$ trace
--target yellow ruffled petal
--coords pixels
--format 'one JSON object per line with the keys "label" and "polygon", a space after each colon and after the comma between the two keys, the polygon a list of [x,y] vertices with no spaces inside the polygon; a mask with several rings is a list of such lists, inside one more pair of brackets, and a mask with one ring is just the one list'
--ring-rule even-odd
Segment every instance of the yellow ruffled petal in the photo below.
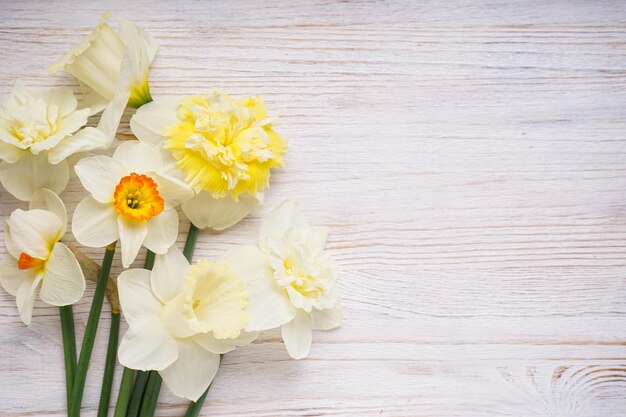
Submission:
{"label": "yellow ruffled petal", "polygon": [[192,96],[182,100],[177,112],[179,123],[166,128],[164,134],[166,139],[164,148],[170,152],[177,161],[177,167],[184,175],[186,180],[197,192],[206,191],[214,198],[222,198],[228,196],[237,202],[240,196],[253,196],[262,191],[269,185],[270,170],[283,165],[282,155],[286,150],[285,144],[279,134],[272,129],[271,122],[266,116],[266,107],[260,99],[254,98],[234,99],[223,93],[215,92],[208,95]]}

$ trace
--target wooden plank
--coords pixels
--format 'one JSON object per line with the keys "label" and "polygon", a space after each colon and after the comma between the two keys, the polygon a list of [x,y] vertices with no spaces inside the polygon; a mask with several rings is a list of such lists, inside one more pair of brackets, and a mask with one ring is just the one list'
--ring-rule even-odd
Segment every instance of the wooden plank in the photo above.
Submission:
{"label": "wooden plank", "polygon": [[[106,8],[134,20],[156,37],[162,46],[150,74],[154,97],[220,88],[234,95],[262,94],[290,144],[287,167],[274,175],[264,208],[225,233],[202,233],[196,256],[216,258],[234,245],[254,242],[261,218],[285,197],[301,200],[311,221],[331,227],[329,247],[340,265],[346,322],[340,330],[316,333],[310,358],[302,361],[290,361],[276,332],[267,333],[250,346],[227,355],[203,413],[208,416],[626,416],[626,52],[626,5],[619,1],[573,2],[569,1],[343,2],[173,2],[146,0],[136,2],[106,1]],[[0,416],[64,416],[64,376],[57,309],[37,302],[31,327],[21,325],[11,296],[0,292]],[[102,3],[28,1],[1,4],[0,18],[0,94],[8,93],[17,77],[36,87],[63,85],[79,90],[70,76],[51,77],[46,68],[91,29],[104,9]],[[105,311],[85,396],[83,416],[95,415],[109,320]],[[181,416],[187,404],[164,389],[157,415]],[[75,179],[62,195],[71,212],[84,193]],[[92,286],[76,308],[78,333],[84,329]],[[0,192],[0,215],[3,219],[23,204]],[[119,137],[129,139],[128,111]],[[100,260],[102,251],[90,249],[86,252]],[[188,223],[181,221],[181,245]],[[114,274],[121,271],[116,257]]]}

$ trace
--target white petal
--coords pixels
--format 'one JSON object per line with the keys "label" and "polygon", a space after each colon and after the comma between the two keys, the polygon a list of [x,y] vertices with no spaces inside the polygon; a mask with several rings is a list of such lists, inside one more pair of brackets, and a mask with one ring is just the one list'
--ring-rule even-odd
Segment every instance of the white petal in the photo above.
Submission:
{"label": "white petal", "polygon": [[155,56],[158,48],[158,45],[152,36],[128,20],[122,17],[118,17],[119,35],[128,50],[132,51],[132,55],[136,62],[137,70],[137,75],[142,75],[148,71],[149,67]]}
{"label": "white petal", "polygon": [[21,200],[28,201],[33,192],[41,188],[47,188],[58,194],[64,190],[69,180],[69,169],[67,164],[64,160],[58,164],[50,164],[45,153],[34,155],[30,153],[24,153],[22,157],[16,162],[12,164],[5,162],[0,163],[0,181],[5,189],[15,197]]}
{"label": "white petal", "polygon": [[104,97],[80,80],[78,80],[82,94],[81,99],[79,106],[81,108],[88,108],[90,111],[90,116],[96,115],[98,113],[102,112],[109,103],[109,101]]}
{"label": "white petal", "polygon": [[57,88],[51,88],[40,92],[41,97],[45,100],[49,107],[53,105],[57,107],[59,116],[65,116],[75,111],[77,107],[77,100],[71,88],[67,87],[59,87]]}
{"label": "white petal", "polygon": [[232,198],[228,197],[217,199],[212,198],[209,193],[202,191],[191,199],[182,204],[182,209],[185,214],[194,225],[200,229],[209,228],[216,230],[223,230],[232,226],[240,221],[252,211],[260,206],[260,202],[254,197],[241,197],[237,203]]}
{"label": "white petal", "polygon": [[34,258],[45,260],[48,256],[52,247],[60,237],[60,232],[62,228],[62,223],[58,216],[48,211],[38,209],[26,211],[17,208],[11,215],[9,219],[10,229],[12,239],[18,250],[29,255]]}
{"label": "white petal", "polygon": [[49,151],[48,156],[49,163],[58,163],[64,160],[70,156],[80,152],[88,152],[96,150],[106,149],[108,146],[108,140],[104,133],[99,129],[91,127],[86,127],[75,134],[67,137],[61,141],[58,145]]}
{"label": "white petal", "polygon": [[342,322],[342,314],[340,305],[338,302],[333,308],[320,310],[313,307],[311,314],[312,320],[312,328],[316,330],[330,330],[340,326]]}
{"label": "white petal", "polygon": [[155,173],[151,173],[150,176],[157,184],[157,189],[159,193],[165,201],[165,209],[175,207],[184,202],[189,200],[194,197],[194,193],[192,189],[182,181],[172,177],[168,177]]}
{"label": "white petal", "polygon": [[182,97],[168,97],[155,100],[140,107],[130,120],[130,126],[133,133],[140,141],[152,146],[158,146],[160,142],[164,139],[163,135],[166,128],[181,123],[177,117],[177,113]]}
{"label": "white petal", "polygon": [[115,241],[119,238],[117,219],[117,214],[112,204],[108,203],[104,204],[97,201],[92,196],[87,196],[76,206],[73,216],[72,227],[72,231],[77,241],[83,245],[90,247],[103,247]]}
{"label": "white petal", "polygon": [[5,246],[9,254],[16,260],[20,258],[21,251],[14,242],[10,234],[10,225],[7,219],[5,222],[4,233]]}
{"label": "white petal", "polygon": [[152,172],[158,172],[162,169],[163,165],[160,153],[156,149],[137,141],[126,141],[119,145],[113,155],[113,159],[121,163],[130,172],[134,172],[138,174],[146,174]]}
{"label": "white petal", "polygon": [[62,306],[72,304],[81,299],[85,289],[85,279],[79,264],[74,255],[64,244],[57,242],[54,247],[46,264],[40,295],[41,300],[51,305]]}
{"label": "white petal", "polygon": [[290,356],[295,359],[301,359],[307,356],[310,350],[312,339],[312,327],[311,316],[300,309],[294,319],[282,326],[282,335],[285,345]]}
{"label": "white petal", "polygon": [[126,367],[139,370],[161,370],[166,368],[176,361],[179,355],[177,342],[162,325],[160,321],[156,318],[147,318],[136,323],[127,330],[119,346],[118,357],[121,364]]}
{"label": "white petal", "polygon": [[75,166],[75,170],[84,188],[98,201],[102,203],[112,202],[115,189],[122,177],[126,176],[129,172],[122,164],[107,156],[100,155],[81,159]]}
{"label": "white petal", "polygon": [[231,339],[219,339],[215,338],[212,332],[207,333],[200,333],[193,336],[193,340],[195,341],[205,349],[216,354],[224,354],[233,350],[237,347],[248,345],[258,337],[259,332],[242,332],[237,338]]}
{"label": "white petal", "polygon": [[123,216],[119,216],[117,221],[118,225],[119,236],[122,259],[122,263],[125,268],[128,268],[135,259],[148,233],[148,226],[147,221],[138,221],[124,218]]}
{"label": "white petal", "polygon": [[308,231],[308,237],[306,241],[309,248],[311,258],[312,257],[316,257],[322,251],[323,251],[326,243],[329,231],[327,227],[319,226],[313,226]]}
{"label": "white petal", "polygon": [[209,352],[191,340],[185,339],[179,339],[179,357],[171,366],[159,372],[168,388],[177,396],[186,398],[192,401],[196,401],[210,385],[219,368],[220,360],[220,356]]}
{"label": "white petal", "polygon": [[291,304],[286,293],[276,285],[271,267],[265,255],[257,248],[253,246],[239,246],[230,250],[221,261],[232,269],[237,274],[244,284],[245,290],[248,295],[248,304],[246,311],[250,320],[246,328],[247,331],[262,331],[280,326],[292,320],[296,313],[295,309]]}
{"label": "white petal", "polygon": [[103,132],[107,140],[107,144],[106,147],[110,146],[114,139],[122,117],[130,96],[130,92],[120,88],[115,94],[112,100],[105,107],[97,126],[98,129]]}
{"label": "white petal", "polygon": [[67,223],[67,211],[61,199],[55,193],[50,190],[44,188],[34,192],[29,203],[29,210],[40,209],[51,212],[58,216],[61,221],[62,226],[60,234],[61,238],[66,233]]}
{"label": "white petal", "polygon": [[20,317],[24,324],[29,325],[31,320],[35,297],[37,292],[37,290],[42,278],[42,274],[35,275],[31,275],[28,280],[24,280],[18,289],[16,296],[16,302]]}
{"label": "white petal", "polygon": [[179,224],[178,213],[173,209],[164,211],[147,221],[147,225],[148,231],[143,244],[148,249],[157,254],[164,254],[176,242],[176,238],[178,234],[178,222]]}
{"label": "white petal", "polygon": [[294,200],[286,200],[270,212],[265,218],[261,225],[260,232],[260,240],[259,244],[262,249],[266,250],[268,246],[267,242],[273,240],[278,241],[282,241],[286,233],[293,228],[297,229],[308,228],[308,224],[305,219],[299,206]]}
{"label": "white petal", "polygon": [[23,282],[31,280],[34,278],[33,270],[28,269],[26,270],[22,270],[18,268],[16,259],[4,258],[0,263],[0,284],[10,295],[16,296],[19,289]]}
{"label": "white petal", "polygon": [[86,124],[89,116],[89,109],[83,109],[73,113],[63,120],[58,131],[52,135],[48,137],[44,141],[36,142],[31,145],[30,150],[33,154],[37,154],[43,151],[49,150],[56,147],[61,142],[73,134]]}
{"label": "white petal", "polygon": [[17,162],[25,151],[16,146],[0,141],[0,160],[4,161],[8,163],[13,163]]}
{"label": "white petal", "polygon": [[188,274],[189,268],[189,263],[180,250],[173,244],[166,253],[161,255],[156,255],[155,263],[151,275],[151,282],[152,288],[157,297],[165,304],[182,291],[183,287],[183,283]]}
{"label": "white petal", "polygon": [[158,319],[163,307],[162,303],[158,300],[152,290],[150,279],[150,271],[143,269],[131,269],[122,272],[117,279],[120,302],[122,311],[127,322],[131,327],[141,323],[145,319]]}

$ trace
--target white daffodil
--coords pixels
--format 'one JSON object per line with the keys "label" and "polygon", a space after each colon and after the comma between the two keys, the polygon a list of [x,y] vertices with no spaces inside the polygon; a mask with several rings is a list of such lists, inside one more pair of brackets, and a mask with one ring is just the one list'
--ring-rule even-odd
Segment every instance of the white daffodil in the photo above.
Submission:
{"label": "white daffodil", "polygon": [[0,283],[7,292],[16,297],[17,305],[21,320],[26,324],[30,324],[35,297],[38,291],[40,299],[51,305],[62,306],[76,303],[82,296],[85,289],[85,280],[80,267],[73,253],[59,241],[66,233],[67,217],[65,208],[58,196],[48,189],[41,189],[33,194],[28,211],[17,209],[11,215],[4,228],[5,246],[10,257],[3,259],[0,265]]}
{"label": "white daffodil", "polygon": [[88,247],[103,247],[119,239],[121,248],[123,266],[127,267],[133,262],[142,245],[158,254],[165,253],[170,246],[174,244],[178,231],[178,215],[174,207],[192,196],[194,192],[182,182],[163,174],[164,164],[158,151],[144,144],[137,142],[124,142],[116,150],[112,158],[107,156],[96,156],[85,158],[77,163],[75,170],[83,186],[91,195],[86,197],[77,205],[73,217],[72,230],[78,242]]}
{"label": "white daffodil", "polygon": [[170,164],[180,177],[194,189],[196,196],[182,205],[183,211],[196,227],[223,230],[237,223],[253,210],[262,204],[264,190],[269,186],[270,170],[283,165],[282,156],[286,149],[285,145],[279,134],[273,130],[272,119],[268,118],[265,105],[261,99],[254,97],[236,99],[218,91],[210,94],[160,99],[142,106],[131,119],[131,129],[138,139],[152,146],[161,147],[170,160]]}
{"label": "white daffodil", "polygon": [[158,371],[168,387],[175,395],[196,401],[209,386],[219,367],[219,355],[252,342],[258,334],[244,331],[249,319],[246,310],[248,299],[240,279],[227,265],[202,260],[191,266],[177,247],[172,246],[165,255],[157,255],[153,270],[133,269],[125,271],[118,277],[118,287],[122,310],[129,327],[121,342],[118,355],[121,364],[132,369]]}
{"label": "white daffodil", "polygon": [[326,227],[317,227],[309,225],[295,201],[288,200],[282,203],[268,215],[261,226],[259,248],[252,246],[246,246],[235,248],[229,251],[224,260],[242,279],[250,298],[248,308],[250,319],[246,331],[261,331],[282,325],[282,336],[289,354],[296,359],[305,358],[309,353],[313,329],[328,330],[340,326],[342,318],[335,275],[335,265],[330,255],[324,248],[328,233]]}
{"label": "white daffodil", "polygon": [[17,81],[10,96],[5,100],[0,111],[0,177],[0,181],[5,189],[18,199],[28,201],[33,193],[40,188],[47,188],[56,193],[63,191],[68,183],[70,165],[66,159],[75,153],[107,148],[110,144],[109,139],[98,129],[91,127],[85,127],[90,109],[77,110],[77,101],[70,88],[55,88],[42,91],[33,91]]}
{"label": "white daffodil", "polygon": [[53,73],[64,70],[74,76],[81,84],[87,95],[86,103],[92,110],[92,115],[105,109],[98,126],[109,137],[114,137],[125,107],[139,107],[143,104],[152,100],[148,82],[148,71],[158,49],[158,45],[151,36],[126,19],[117,17],[119,29],[116,33],[107,23],[110,13],[105,13],[91,33],[76,47],[50,68]]}

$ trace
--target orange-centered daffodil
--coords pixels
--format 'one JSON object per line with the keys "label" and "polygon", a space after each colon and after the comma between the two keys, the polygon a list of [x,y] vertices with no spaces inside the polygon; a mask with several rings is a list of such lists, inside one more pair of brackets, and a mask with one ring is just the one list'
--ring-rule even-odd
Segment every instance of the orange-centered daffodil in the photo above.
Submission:
{"label": "orange-centered daffodil", "polygon": [[84,158],[77,163],[75,169],[79,179],[90,195],[84,198],[76,207],[72,223],[73,233],[79,243],[91,247],[103,247],[119,239],[123,267],[127,267],[133,262],[142,245],[157,254],[165,253],[175,241],[178,233],[178,214],[174,207],[193,196],[193,191],[185,183],[167,175],[164,163],[158,150],[136,141],[119,144],[112,158],[101,155]]}
{"label": "orange-centered daffodil", "polygon": [[61,199],[51,190],[43,188],[34,192],[31,196],[28,210],[16,209],[4,224],[4,238],[7,254],[0,262],[0,285],[10,294],[16,297],[16,302],[21,320],[28,325],[31,321],[34,301],[37,295],[43,301],[51,305],[63,306],[75,303],[82,297],[85,287],[85,281],[81,268],[73,253],[60,241],[66,232],[67,222],[67,212]]}

